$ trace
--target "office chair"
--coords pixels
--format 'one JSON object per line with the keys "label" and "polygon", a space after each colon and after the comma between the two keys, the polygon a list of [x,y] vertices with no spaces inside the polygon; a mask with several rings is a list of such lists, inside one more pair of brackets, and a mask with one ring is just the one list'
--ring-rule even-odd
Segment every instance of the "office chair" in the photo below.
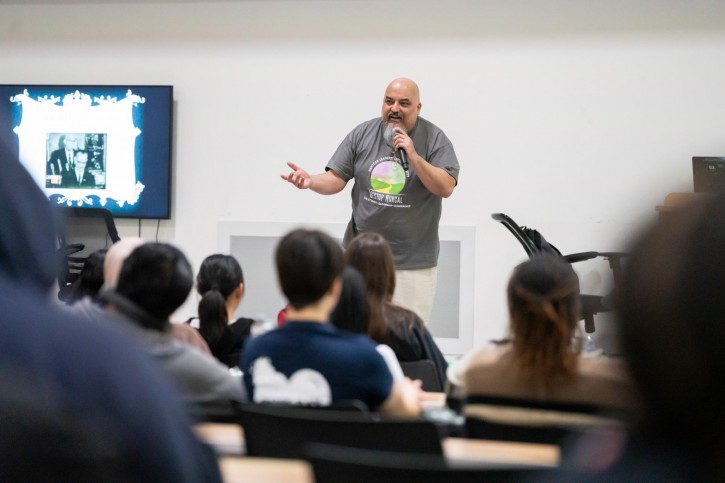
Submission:
{"label": "office chair", "polygon": [[[548,253],[563,257],[570,264],[601,257],[608,260],[610,269],[612,270],[615,290],[619,285],[622,274],[622,258],[628,254],[620,252],[599,252],[595,251],[583,252],[565,255],[561,254],[558,249],[546,241],[536,230],[520,226],[508,216],[502,213],[495,213],[490,216],[509,230],[520,243],[529,257],[531,258],[541,253]],[[594,315],[601,312],[608,312],[612,310],[611,301],[612,293],[602,296],[581,294],[581,317],[584,321],[585,333],[590,334],[595,332]]]}
{"label": "office chair", "polygon": [[428,359],[416,361],[401,361],[400,364],[403,374],[413,380],[420,380],[422,383],[422,390],[429,392],[441,392],[445,389],[441,385],[440,380],[436,366],[432,361]]}
{"label": "office chair", "polygon": [[106,248],[110,245],[120,240],[112,214],[107,208],[82,208],[62,206],[55,206],[57,226],[56,232],[57,244],[56,252],[58,259],[58,280],[59,290],[58,297],[62,302],[67,299],[73,283],[78,277],[88,255],[101,248]]}
{"label": "office chair", "polygon": [[442,458],[443,451],[439,431],[434,423],[417,419],[387,419],[376,413],[320,408],[313,409],[289,405],[276,405],[245,403],[237,403],[237,413],[244,433],[248,456],[256,456],[282,458],[304,458],[304,445],[308,443],[320,443],[367,449],[376,449],[388,451],[421,453]]}

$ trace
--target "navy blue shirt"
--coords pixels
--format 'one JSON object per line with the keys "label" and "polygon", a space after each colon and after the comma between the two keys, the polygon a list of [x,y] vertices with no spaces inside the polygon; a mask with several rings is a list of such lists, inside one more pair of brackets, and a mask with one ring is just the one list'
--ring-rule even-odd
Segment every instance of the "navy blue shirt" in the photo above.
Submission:
{"label": "navy blue shirt", "polygon": [[340,330],[330,324],[325,323],[290,321],[280,328],[248,340],[241,363],[245,383],[250,399],[255,402],[285,402],[297,404],[313,404],[326,405],[339,401],[355,399],[362,401],[371,408],[377,408],[387,399],[391,391],[393,380],[387,365],[377,351],[373,342],[364,336]]}

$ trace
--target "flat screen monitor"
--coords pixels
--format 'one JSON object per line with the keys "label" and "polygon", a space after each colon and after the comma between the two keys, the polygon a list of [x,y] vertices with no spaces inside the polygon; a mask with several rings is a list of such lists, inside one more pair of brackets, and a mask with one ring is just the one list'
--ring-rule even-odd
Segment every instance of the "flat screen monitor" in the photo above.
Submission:
{"label": "flat screen monitor", "polygon": [[692,159],[694,192],[712,192],[725,190],[725,157],[703,156],[693,156]]}
{"label": "flat screen monitor", "polygon": [[173,86],[126,85],[56,85],[0,84],[0,139],[16,150],[20,160],[54,204],[79,208],[107,208],[115,217],[169,219],[171,211],[171,157]]}

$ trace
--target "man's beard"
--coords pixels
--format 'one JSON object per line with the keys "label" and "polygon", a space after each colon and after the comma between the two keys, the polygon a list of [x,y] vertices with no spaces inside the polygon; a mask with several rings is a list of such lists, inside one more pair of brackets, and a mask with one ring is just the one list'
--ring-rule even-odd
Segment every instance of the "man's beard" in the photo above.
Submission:
{"label": "man's beard", "polygon": [[401,124],[396,123],[396,124],[389,122],[384,121],[384,138],[388,145],[392,147],[393,145],[393,139],[396,133],[396,128],[399,128],[401,131],[406,132],[405,126]]}

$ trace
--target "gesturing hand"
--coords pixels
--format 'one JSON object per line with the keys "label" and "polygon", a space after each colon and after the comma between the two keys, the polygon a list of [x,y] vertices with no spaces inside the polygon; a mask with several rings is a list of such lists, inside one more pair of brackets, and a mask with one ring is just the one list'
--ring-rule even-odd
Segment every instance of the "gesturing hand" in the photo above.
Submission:
{"label": "gesturing hand", "polygon": [[291,162],[287,162],[287,165],[293,170],[288,174],[282,174],[280,175],[282,179],[287,181],[295,186],[300,189],[306,189],[310,188],[311,184],[311,177],[307,172]]}

